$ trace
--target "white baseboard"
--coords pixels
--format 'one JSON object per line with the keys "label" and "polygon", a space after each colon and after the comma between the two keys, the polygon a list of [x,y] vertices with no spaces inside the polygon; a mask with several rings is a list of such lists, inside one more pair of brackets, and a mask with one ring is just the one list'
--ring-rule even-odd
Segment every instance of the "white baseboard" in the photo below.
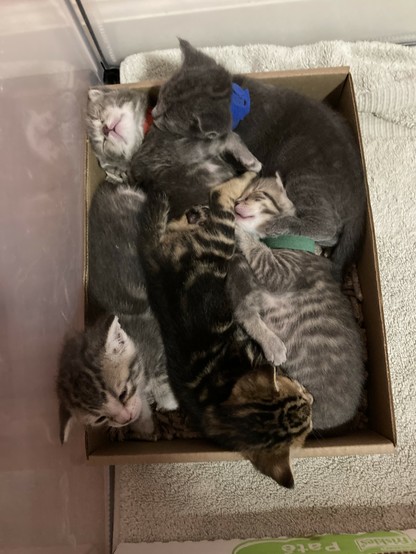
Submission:
{"label": "white baseboard", "polygon": [[378,40],[407,43],[416,41],[416,2],[409,0],[321,0],[144,0],[140,2],[129,0],[82,0],[108,62],[117,64],[128,55],[138,52],[177,47],[177,35],[186,38],[196,46],[241,45],[251,43],[267,43],[291,46],[325,40]]}

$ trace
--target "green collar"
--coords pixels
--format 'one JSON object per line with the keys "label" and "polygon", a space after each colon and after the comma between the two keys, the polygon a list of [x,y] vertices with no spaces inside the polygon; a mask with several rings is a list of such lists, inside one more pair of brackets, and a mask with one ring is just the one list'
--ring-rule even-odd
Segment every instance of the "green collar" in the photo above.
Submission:
{"label": "green collar", "polygon": [[287,235],[281,235],[279,236],[273,236],[262,238],[260,238],[260,241],[270,248],[273,249],[285,249],[303,251],[313,253],[315,253],[315,241],[310,238],[305,236]]}

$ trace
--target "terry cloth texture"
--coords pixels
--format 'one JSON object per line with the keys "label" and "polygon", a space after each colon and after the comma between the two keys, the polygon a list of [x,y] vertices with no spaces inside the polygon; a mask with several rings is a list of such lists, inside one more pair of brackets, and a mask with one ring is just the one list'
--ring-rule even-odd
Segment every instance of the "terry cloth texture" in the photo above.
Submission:
{"label": "terry cloth texture", "polygon": [[[373,531],[377,530],[414,528],[416,520],[416,260],[416,49],[390,44],[367,42],[322,42],[317,44],[292,48],[269,45],[211,48],[203,49],[233,72],[250,72],[349,65],[353,76],[357,98],[377,241],[398,441],[398,446],[394,455],[379,456],[294,459],[296,485],[293,491],[283,490],[255,471],[248,462],[121,466],[117,472],[117,511],[119,515],[119,538],[121,542],[175,541],[242,538],[285,535],[296,536],[319,533]],[[121,81],[125,83],[148,79],[167,78],[179,65],[180,57],[178,49],[129,56],[121,65]]]}

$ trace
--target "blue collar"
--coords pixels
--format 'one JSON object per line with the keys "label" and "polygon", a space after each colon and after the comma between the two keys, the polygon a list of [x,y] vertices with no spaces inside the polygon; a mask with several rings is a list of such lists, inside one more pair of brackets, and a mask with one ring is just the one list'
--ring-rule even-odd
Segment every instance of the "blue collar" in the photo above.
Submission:
{"label": "blue collar", "polygon": [[246,116],[250,111],[250,94],[248,89],[243,89],[237,83],[232,83],[232,87],[231,104],[230,106],[232,118],[232,129],[234,130],[238,125]]}

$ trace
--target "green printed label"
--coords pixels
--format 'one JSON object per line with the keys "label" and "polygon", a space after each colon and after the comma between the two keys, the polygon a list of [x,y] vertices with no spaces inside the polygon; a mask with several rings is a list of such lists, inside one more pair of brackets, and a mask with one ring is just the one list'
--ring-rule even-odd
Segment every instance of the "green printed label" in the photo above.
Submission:
{"label": "green printed label", "polygon": [[268,539],[244,542],[233,550],[233,554],[288,554],[328,553],[333,552],[345,554],[379,554],[401,552],[416,553],[416,541],[404,532],[396,531],[384,532],[364,533],[353,535],[323,535],[306,538],[294,538]]}

